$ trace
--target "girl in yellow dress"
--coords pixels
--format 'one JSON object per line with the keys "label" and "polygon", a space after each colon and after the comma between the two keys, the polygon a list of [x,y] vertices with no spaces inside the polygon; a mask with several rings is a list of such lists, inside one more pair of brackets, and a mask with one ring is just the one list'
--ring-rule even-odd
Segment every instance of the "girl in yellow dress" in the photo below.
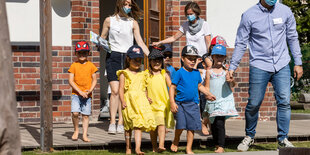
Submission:
{"label": "girl in yellow dress", "polygon": [[[154,49],[159,47],[153,47],[152,51],[149,56],[149,64],[150,64],[148,73],[148,80],[147,89],[149,101],[151,102],[152,111],[154,116],[156,125],[157,127],[155,131],[151,131],[150,134],[153,148],[153,152],[161,152],[166,150],[164,146],[165,136],[166,132],[166,128],[174,129],[174,120],[172,112],[170,110],[170,104],[168,91],[167,86],[171,86],[171,81],[169,76],[163,68],[162,70],[164,56],[159,49]],[[157,137],[159,137],[159,147],[157,147]]]}
{"label": "girl in yellow dress", "polygon": [[145,154],[140,150],[141,143],[142,131],[146,131],[148,132],[156,129],[156,126],[154,118],[151,107],[146,95],[147,73],[144,71],[140,71],[140,68],[144,55],[140,46],[134,45],[128,49],[127,53],[126,64],[126,69],[117,71],[117,75],[119,78],[120,85],[119,88],[120,99],[122,104],[122,112],[124,121],[124,125],[126,146],[126,154],[131,154],[131,140],[132,130],[134,130],[135,146],[135,150],[136,154],[141,155]]}

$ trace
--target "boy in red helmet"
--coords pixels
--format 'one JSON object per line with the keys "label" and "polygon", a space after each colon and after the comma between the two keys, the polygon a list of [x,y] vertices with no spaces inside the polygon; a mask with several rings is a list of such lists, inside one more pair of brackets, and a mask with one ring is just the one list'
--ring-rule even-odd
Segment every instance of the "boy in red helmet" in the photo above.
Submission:
{"label": "boy in red helmet", "polygon": [[76,57],[77,55],[78,60],[71,65],[68,71],[70,73],[69,78],[69,83],[72,88],[72,100],[71,105],[72,119],[74,127],[74,132],[72,136],[72,140],[78,140],[79,130],[79,116],[81,113],[82,117],[83,137],[82,140],[85,142],[90,142],[87,136],[87,133],[89,121],[89,115],[91,115],[91,102],[92,92],[97,82],[96,73],[98,70],[96,66],[91,62],[87,60],[87,56],[88,56],[90,51],[88,43],[84,41],[76,42],[75,53]]}

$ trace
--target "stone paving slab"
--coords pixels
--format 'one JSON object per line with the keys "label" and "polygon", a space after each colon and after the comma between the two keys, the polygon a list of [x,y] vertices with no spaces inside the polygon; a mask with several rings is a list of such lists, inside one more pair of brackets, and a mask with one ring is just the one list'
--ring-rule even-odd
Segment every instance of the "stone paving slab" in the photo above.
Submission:
{"label": "stone paving slab", "polygon": [[[80,148],[96,148],[100,147],[104,148],[107,146],[120,146],[125,144],[124,135],[122,134],[111,135],[107,133],[109,121],[105,120],[106,121],[95,121],[90,123],[88,131],[89,137],[92,141],[87,143],[81,140],[82,136],[82,128],[80,123],[80,133],[78,141],[72,141],[71,137],[73,133],[73,125],[70,123],[57,123],[53,124],[53,140],[54,148],[71,148],[75,149]],[[22,147],[24,149],[32,149],[40,147],[40,124],[20,124],[20,128]],[[301,141],[310,140],[310,120],[292,120],[291,122],[289,134],[290,140],[297,141]],[[260,121],[257,126],[256,141],[259,142],[271,142],[276,141],[277,132],[276,121]],[[228,136],[227,141],[235,143],[239,143],[244,136],[245,121],[241,120],[228,120],[226,123],[226,133]],[[211,142],[212,136],[204,136],[200,131],[195,134],[195,142],[202,143],[206,143]],[[149,133],[143,133],[142,138],[142,147],[150,144],[150,138]],[[174,137],[174,133],[171,129],[167,134],[166,139],[166,143],[171,143]],[[181,142],[186,143],[186,132],[184,131],[181,137]],[[131,141],[134,141],[133,136]]]}

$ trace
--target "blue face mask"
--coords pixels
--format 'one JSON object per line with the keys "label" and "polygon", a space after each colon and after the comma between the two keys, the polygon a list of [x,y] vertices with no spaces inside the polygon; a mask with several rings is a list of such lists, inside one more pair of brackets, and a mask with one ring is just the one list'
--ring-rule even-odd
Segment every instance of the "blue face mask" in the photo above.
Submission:
{"label": "blue face mask", "polygon": [[274,6],[277,1],[278,0],[265,0],[265,3],[270,6]]}
{"label": "blue face mask", "polygon": [[191,14],[193,15],[188,15],[187,18],[190,22],[194,21],[196,18],[195,14]]}
{"label": "blue face mask", "polygon": [[131,8],[123,7],[124,12],[127,14],[131,12]]}

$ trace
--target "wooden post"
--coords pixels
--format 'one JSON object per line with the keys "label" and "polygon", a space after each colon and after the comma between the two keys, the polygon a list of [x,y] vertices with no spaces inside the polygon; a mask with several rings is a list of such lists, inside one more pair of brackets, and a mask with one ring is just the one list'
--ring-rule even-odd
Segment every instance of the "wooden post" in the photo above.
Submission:
{"label": "wooden post", "polygon": [[52,151],[53,143],[53,136],[52,131],[53,133],[52,125],[53,127],[52,104],[52,25],[51,4],[51,0],[40,0],[40,79],[41,83],[40,92],[40,109],[41,109],[40,113],[41,117],[40,136],[40,145],[43,152]]}
{"label": "wooden post", "polygon": [[0,103],[0,154],[14,154],[19,155],[21,154],[20,133],[17,118],[17,114],[15,88],[13,72],[12,59],[12,54],[10,41],[6,10],[5,0],[0,0],[0,48]]}

